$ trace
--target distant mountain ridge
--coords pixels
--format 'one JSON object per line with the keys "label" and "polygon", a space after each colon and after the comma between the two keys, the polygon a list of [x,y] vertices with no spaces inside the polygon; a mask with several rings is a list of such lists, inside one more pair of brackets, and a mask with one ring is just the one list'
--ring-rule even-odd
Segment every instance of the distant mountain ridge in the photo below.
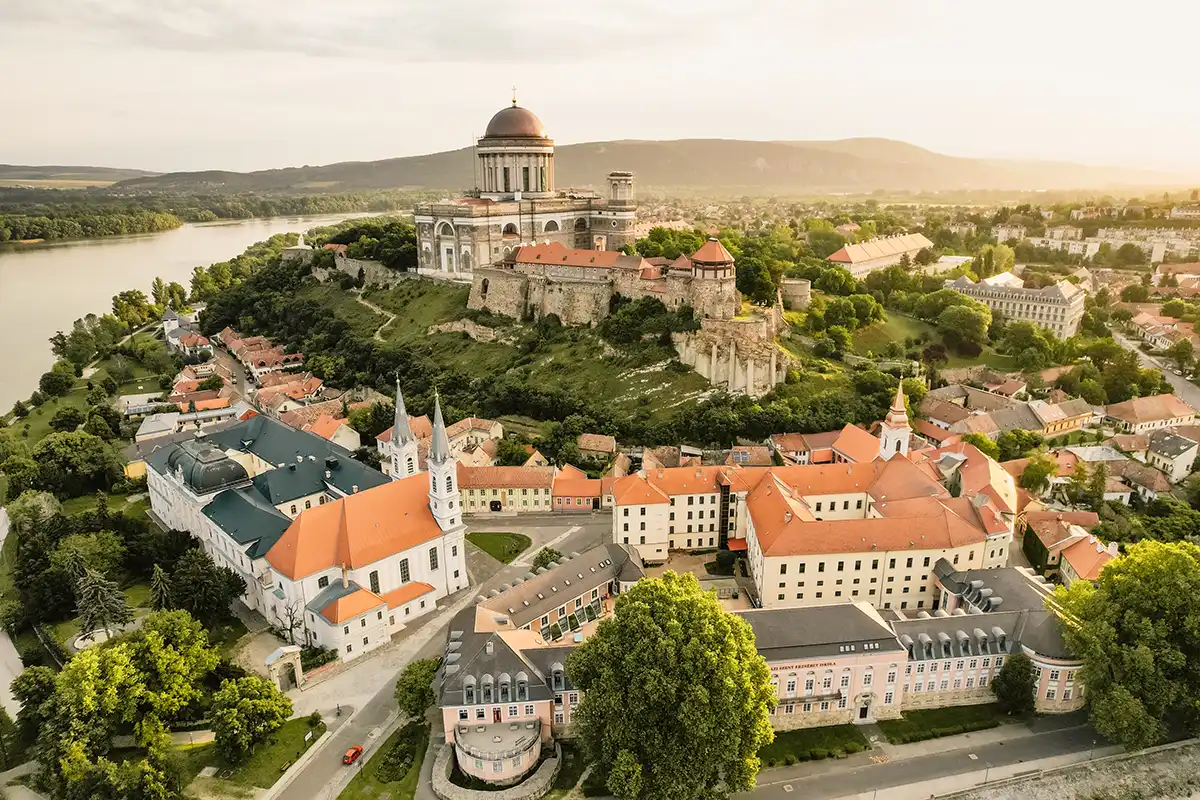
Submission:
{"label": "distant mountain ridge", "polygon": [[[829,141],[755,141],[720,139],[652,140],[621,140],[556,146],[556,171],[559,186],[601,186],[610,170],[633,170],[640,185],[657,187],[738,190],[750,194],[866,192],[878,190],[1035,189],[1073,189],[1171,185],[1186,182],[1184,176],[1127,168],[1092,166],[1069,163],[962,158],[940,154],[901,141],[864,138]],[[344,162],[322,166],[264,170],[245,173],[226,171],[179,172],[135,177],[114,185],[120,191],[247,191],[330,192],[399,188],[459,190],[474,184],[471,148],[367,162]]]}
{"label": "distant mountain ridge", "polygon": [[88,166],[71,166],[45,165],[33,166],[0,164],[0,180],[10,181],[27,180],[36,181],[59,180],[78,180],[117,181],[152,176],[159,174],[151,171],[132,169]]}

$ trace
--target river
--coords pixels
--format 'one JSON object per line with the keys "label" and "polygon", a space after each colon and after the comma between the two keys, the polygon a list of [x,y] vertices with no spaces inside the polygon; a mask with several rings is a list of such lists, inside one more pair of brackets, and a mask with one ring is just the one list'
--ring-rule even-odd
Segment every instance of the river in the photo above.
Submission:
{"label": "river", "polygon": [[229,259],[241,253],[247,246],[278,233],[299,231],[366,213],[313,217],[284,217],[185,225],[178,229],[161,233],[21,245],[0,245],[0,415],[6,412],[16,400],[26,398],[36,388],[39,376],[54,363],[48,340],[57,330],[69,330],[74,320],[89,314],[111,312],[111,297],[123,290],[135,288],[148,292],[155,276],[189,287],[193,268]]}

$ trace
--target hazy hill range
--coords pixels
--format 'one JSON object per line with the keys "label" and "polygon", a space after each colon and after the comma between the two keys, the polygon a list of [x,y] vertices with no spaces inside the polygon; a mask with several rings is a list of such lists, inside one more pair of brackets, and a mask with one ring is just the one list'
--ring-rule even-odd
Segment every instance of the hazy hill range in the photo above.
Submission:
{"label": "hazy hill range", "polygon": [[[558,186],[601,186],[609,170],[633,170],[643,186],[686,188],[732,189],[754,194],[989,188],[998,189],[1056,189],[1167,185],[1185,182],[1186,178],[1151,171],[1050,162],[991,160],[950,157],[901,142],[883,139],[852,139],[824,142],[765,142],[699,139],[664,141],[629,140],[562,145],[556,148]],[[455,190],[474,185],[470,148],[453,151],[370,162],[347,162],[328,165],[240,173],[221,171],[187,172],[134,178],[117,184],[118,189],[193,191],[338,191],[408,187]]]}
{"label": "hazy hill range", "polygon": [[122,180],[152,176],[158,174],[142,170],[84,166],[61,166],[55,165],[27,166],[0,164],[0,186],[68,187],[106,186]]}

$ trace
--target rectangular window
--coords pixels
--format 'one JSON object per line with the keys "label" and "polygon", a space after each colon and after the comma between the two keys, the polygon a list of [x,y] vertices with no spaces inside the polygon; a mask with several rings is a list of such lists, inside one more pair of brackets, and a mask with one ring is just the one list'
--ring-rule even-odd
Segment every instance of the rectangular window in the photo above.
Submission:
{"label": "rectangular window", "polygon": [[329,576],[322,576],[318,578],[317,586],[320,590],[328,586],[329,582]]}
{"label": "rectangular window", "polygon": [[503,192],[511,192],[510,167],[506,166],[503,169]]}
{"label": "rectangular window", "polygon": [[429,549],[429,562],[431,571],[436,571],[438,568],[438,552],[436,547],[434,547]]}
{"label": "rectangular window", "polygon": [[459,721],[467,721],[469,718],[468,710],[464,709],[459,709],[458,715]]}
{"label": "rectangular window", "polygon": [[779,574],[783,575],[786,574],[787,570],[787,565],[788,564],[784,563],[780,565],[780,570]]}
{"label": "rectangular window", "polygon": [[400,577],[401,583],[406,583],[410,581],[410,572],[408,559],[402,559],[399,564],[400,572]]}
{"label": "rectangular window", "polygon": [[866,672],[863,677],[862,683],[864,687],[872,685],[873,676],[873,672]]}
{"label": "rectangular window", "polygon": [[371,591],[377,594],[380,592],[379,576],[378,571],[372,571],[369,575],[369,582]]}
{"label": "rectangular window", "polygon": [[817,512],[821,512],[822,510],[822,502],[818,501],[816,504],[815,511]]}

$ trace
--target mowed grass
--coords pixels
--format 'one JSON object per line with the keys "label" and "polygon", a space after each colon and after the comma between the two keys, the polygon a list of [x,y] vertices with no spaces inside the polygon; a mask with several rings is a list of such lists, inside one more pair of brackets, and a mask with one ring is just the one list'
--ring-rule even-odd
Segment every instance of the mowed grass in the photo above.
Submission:
{"label": "mowed grass", "polygon": [[379,327],[387,321],[386,317],[377,313],[356,300],[356,296],[349,292],[344,291],[334,284],[322,284],[318,283],[305,286],[295,295],[299,298],[313,300],[330,309],[341,319],[347,323],[359,337],[371,338]]}
{"label": "mowed grass", "polygon": [[377,306],[397,315],[397,320],[384,331],[385,338],[390,342],[402,343],[424,339],[430,326],[460,318],[466,310],[470,287],[444,284],[425,280],[408,280],[388,289],[365,290],[363,297]]}
{"label": "mowed grass", "polygon": [[853,335],[853,350],[860,355],[865,355],[869,350],[879,357],[891,342],[899,342],[902,346],[907,338],[918,338],[923,334],[928,334],[932,341],[941,341],[933,326],[923,321],[893,312],[888,312],[888,319],[882,322],[855,331]]}
{"label": "mowed grass", "polygon": [[981,704],[940,708],[915,710],[903,713],[900,719],[878,721],[878,725],[890,743],[895,744],[995,727],[1002,723],[1015,722],[1018,718],[1010,717],[995,704]]}
{"label": "mowed grass", "polygon": [[844,724],[775,732],[775,741],[759,750],[759,756],[765,767],[773,761],[776,766],[783,765],[789,755],[799,761],[822,758],[848,752],[847,746],[856,751],[869,749],[869,743],[859,727],[851,724]]}
{"label": "mowed grass", "polygon": [[[245,763],[231,768],[233,773],[225,780],[246,786],[270,788],[290,765],[323,734],[326,726],[322,722],[315,728],[310,727],[307,716],[288,721],[265,741],[259,744],[256,750]],[[214,750],[211,763],[221,770],[227,768]],[[303,738],[311,731],[312,739],[306,743]]]}
{"label": "mowed grass", "polygon": [[510,563],[519,555],[531,546],[531,538],[523,534],[510,532],[473,532],[466,535],[467,540],[494,558],[506,564]]}

